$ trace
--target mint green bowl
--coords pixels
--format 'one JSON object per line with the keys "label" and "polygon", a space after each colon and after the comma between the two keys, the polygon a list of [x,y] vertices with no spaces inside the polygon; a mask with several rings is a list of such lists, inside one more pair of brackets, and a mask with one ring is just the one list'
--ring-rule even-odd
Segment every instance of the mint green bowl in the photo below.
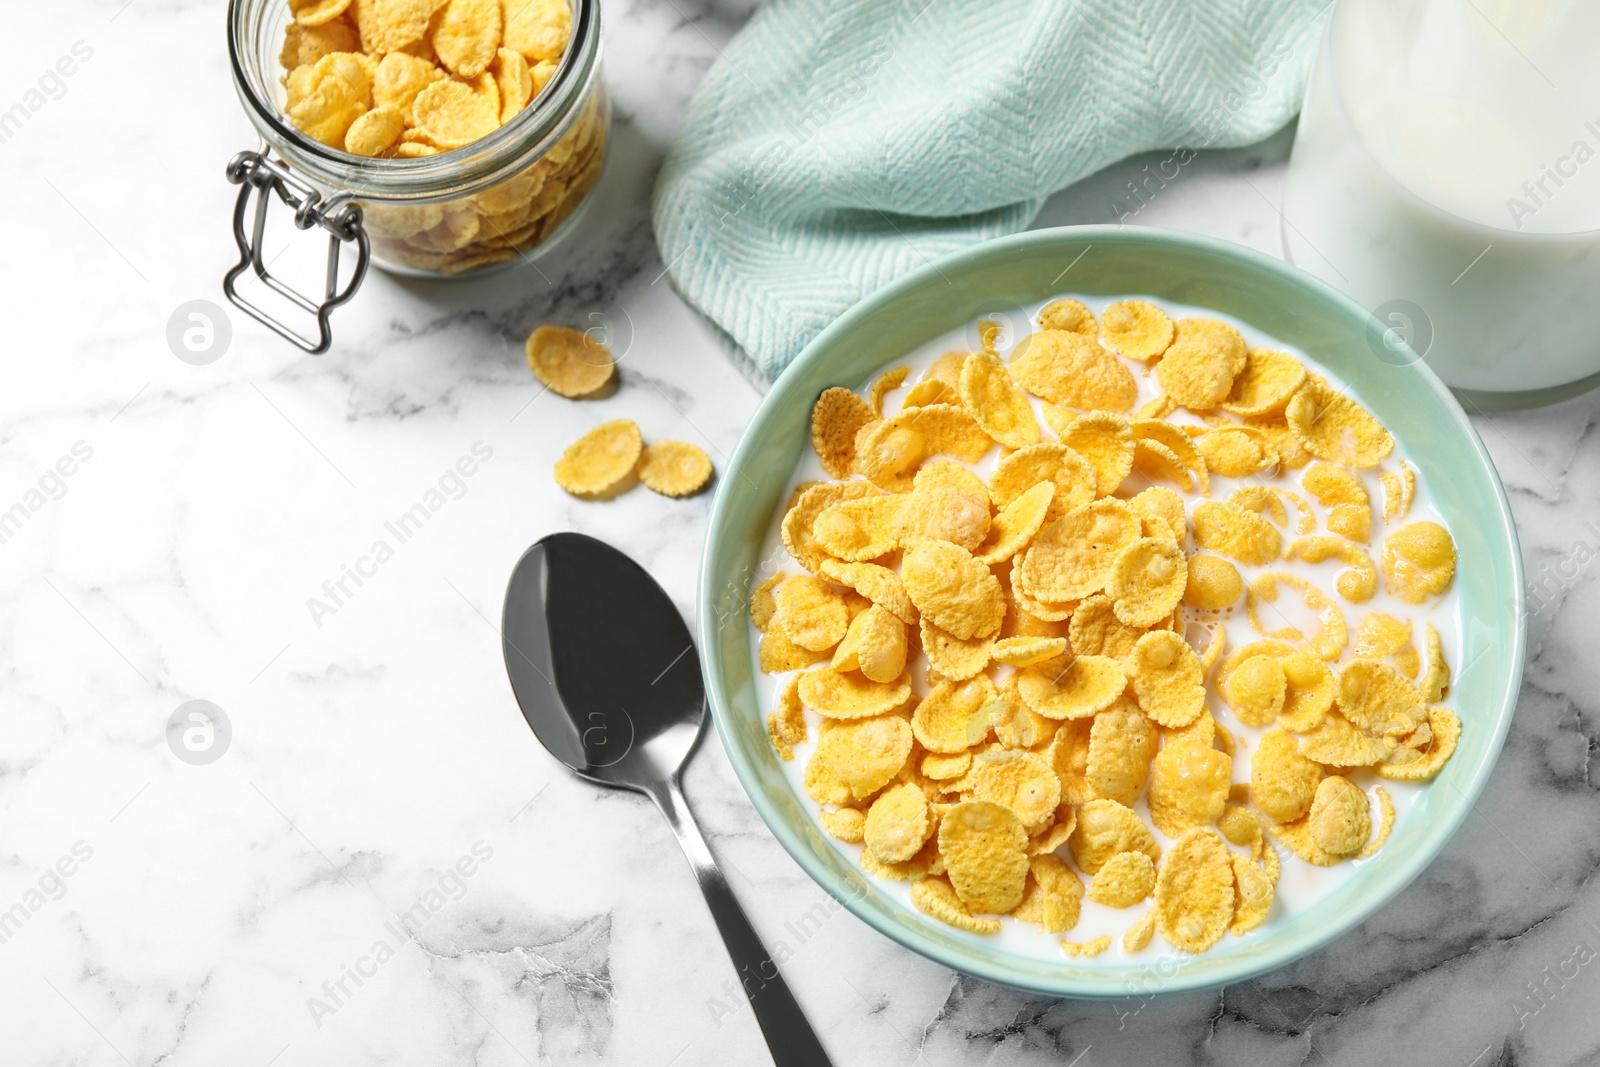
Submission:
{"label": "mint green bowl", "polygon": [[[764,398],[720,480],[706,541],[699,590],[699,645],[713,718],[732,765],[767,826],[806,872],[861,919],[908,948],[966,974],[1038,993],[1076,997],[1118,997],[1211,988],[1261,975],[1316,950],[1364,920],[1414,879],[1437,855],[1471,810],[1495,763],[1513,714],[1524,664],[1523,583],[1516,533],[1501,483],[1481,442],[1450,393],[1424,364],[1377,358],[1367,341],[1368,313],[1353,301],[1291,265],[1235,245],[1187,234],[1132,227],[1075,227],[1018,234],[953,253],[883,288],[850,309],[808,345]],[[1136,962],[1040,960],[926,918],[865,874],[820,829],[813,804],[783,774],[758,709],[746,606],[768,525],[808,441],[809,410],[820,391],[833,385],[855,388],[921,345],[986,313],[1027,305],[1067,291],[1101,295],[1142,294],[1224,312],[1303,350],[1353,385],[1357,396],[1390,428],[1419,467],[1458,545],[1458,591],[1464,628],[1450,701],[1465,725],[1458,751],[1378,853],[1333,893],[1286,921],[1279,915],[1245,938],[1230,937],[1200,957],[1173,952],[1158,937]]]}

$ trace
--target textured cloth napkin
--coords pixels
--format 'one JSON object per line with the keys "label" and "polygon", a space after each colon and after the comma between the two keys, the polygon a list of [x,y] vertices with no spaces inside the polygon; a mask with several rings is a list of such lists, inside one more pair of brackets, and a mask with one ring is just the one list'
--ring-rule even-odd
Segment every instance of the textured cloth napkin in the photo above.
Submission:
{"label": "textured cloth napkin", "polygon": [[1327,0],[774,0],[730,43],[699,89],[661,172],[652,205],[658,244],[678,290],[744,348],[754,377],[768,384],[812,337],[854,302],[894,278],[965,244],[1026,228],[1049,194],[1128,155],[1155,148],[1174,148],[1127,197],[1128,211],[1180,174],[1196,149],[1251,144],[1283,126],[1298,109]]}

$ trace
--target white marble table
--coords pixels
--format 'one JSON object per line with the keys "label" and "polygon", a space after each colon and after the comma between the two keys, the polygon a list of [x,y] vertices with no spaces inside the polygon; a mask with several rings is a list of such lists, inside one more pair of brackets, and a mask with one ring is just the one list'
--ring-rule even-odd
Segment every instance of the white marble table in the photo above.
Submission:
{"label": "white marble table", "polygon": [[[227,357],[203,368],[177,361],[163,339],[168,314],[186,299],[213,298],[230,255],[223,162],[252,138],[227,81],[221,0],[75,0],[8,11],[1,111],[80,40],[93,52],[0,146],[0,190],[7,205],[6,358],[0,371],[0,512],[22,502],[27,516],[0,544],[0,1062],[18,1065],[696,1065],[767,1062],[704,907],[663,823],[641,800],[597,791],[561,772],[528,736],[505,683],[494,624],[509,566],[527,543],[557,528],[590,531],[634,553],[689,612],[708,498],[672,502],[639,490],[603,506],[572,501],[548,474],[561,446],[602,417],[634,417],[649,435],[684,437],[725,456],[757,400],[710,328],[668,288],[647,221],[647,191],[694,84],[744,15],[741,6],[646,0],[610,4],[608,73],[620,122],[600,205],[568,248],[539,266],[470,287],[403,282],[378,274],[339,319],[336,351],[306,359],[237,314]],[[1599,1057],[1600,801],[1589,760],[1600,738],[1593,549],[1600,545],[1597,398],[1534,414],[1476,420],[1513,496],[1530,574],[1561,574],[1532,626],[1528,680],[1510,741],[1478,810],[1430,871],[1379,916],[1327,950],[1267,978],[1217,992],[1121,1003],[1048,1002],[964,978],[908,953],[841,912],[799,944],[793,932],[823,898],[756,819],[714,740],[695,759],[687,788],[737,891],[765,936],[794,943],[788,977],[840,1067],[888,1064],[1344,1063],[1555,1064]],[[1276,253],[1287,135],[1258,148],[1203,156],[1132,221],[1204,231]],[[599,407],[536,399],[520,343],[534,324],[580,321],[604,313],[624,336],[621,391]],[[493,451],[461,491],[332,613],[316,620],[306,606],[478,442]],[[213,700],[231,717],[232,745],[207,767],[179,762],[163,740],[167,716],[189,699]],[[1138,159],[1054,198],[1040,223],[1107,221]]]}

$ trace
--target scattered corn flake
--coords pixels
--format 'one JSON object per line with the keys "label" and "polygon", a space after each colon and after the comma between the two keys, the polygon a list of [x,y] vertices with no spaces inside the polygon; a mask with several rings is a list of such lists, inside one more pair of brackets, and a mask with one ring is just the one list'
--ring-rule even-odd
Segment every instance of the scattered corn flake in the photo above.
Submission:
{"label": "scattered corn flake", "polygon": [[1316,729],[1333,704],[1337,691],[1337,682],[1330,667],[1322,658],[1302,650],[1294,650],[1279,657],[1287,683],[1284,707],[1278,718],[1278,725],[1286,729],[1302,733],[1309,733]]}
{"label": "scattered corn flake", "polygon": [[987,495],[980,497],[957,487],[930,482],[914,486],[911,492],[902,496],[896,514],[894,538],[898,547],[909,548],[921,541],[933,540],[950,542],[974,553],[986,540],[990,531],[991,517]]}
{"label": "scattered corn flake", "polygon": [[808,650],[796,645],[777,627],[770,627],[762,633],[759,645],[759,665],[762,672],[769,673],[781,673],[806,667],[828,657],[826,653]]}
{"label": "scattered corn flake", "polygon": [[1181,635],[1165,630],[1153,630],[1139,639],[1127,662],[1130,684],[1141,709],[1154,723],[1167,728],[1181,728],[1194,722],[1205,709],[1204,677],[1197,655]]}
{"label": "scattered corn flake", "polygon": [[1087,958],[1092,958],[1099,955],[1109,948],[1112,942],[1110,935],[1102,935],[1088,942],[1061,941],[1060,946],[1064,954],[1070,958],[1082,957]]}
{"label": "scattered corn flake", "polygon": [[638,470],[640,480],[646,487],[659,494],[675,498],[691,495],[703,489],[710,481],[713,471],[711,462],[705,451],[693,444],[674,440],[665,440],[648,445],[643,451]]}
{"label": "scattered corn flake", "polygon": [[856,435],[865,426],[877,418],[877,412],[851,390],[833,386],[822,392],[813,408],[810,425],[811,441],[825,471],[835,479],[849,479],[854,468]]}
{"label": "scattered corn flake", "polygon": [[965,639],[989,635],[998,630],[1005,608],[1005,601],[998,581],[987,567],[960,546],[944,541],[921,541],[905,552],[902,561],[902,579],[910,599],[927,621],[958,638]]}
{"label": "scattered corn flake", "polygon": [[1078,824],[1068,842],[1070,853],[1078,868],[1091,877],[1116,854],[1128,851],[1141,852],[1153,861],[1160,861],[1161,852],[1151,831],[1129,806],[1104,798],[1090,800],[1079,807]]}
{"label": "scattered corn flake", "polygon": [[803,706],[798,693],[798,676],[791,676],[779,691],[775,704],[774,716],[776,729],[783,740],[792,745],[805,743],[808,738],[808,727],[803,710]]}
{"label": "scattered corn flake", "polygon": [[1023,492],[1004,505],[990,523],[988,537],[978,548],[977,556],[983,563],[993,565],[1009,560],[1029,545],[1045,522],[1057,490],[1054,481],[1041,481]]}
{"label": "scattered corn flake", "polygon": [[982,429],[992,438],[1007,448],[1020,449],[1040,442],[1041,434],[1031,403],[1003,364],[993,355],[976,353],[968,356],[961,371],[958,388],[963,405]]}
{"label": "scattered corn flake", "polygon": [[990,480],[990,494],[995,504],[1004,507],[1041,482],[1052,482],[1056,488],[1048,510],[1048,518],[1056,518],[1068,510],[1083,506],[1095,498],[1095,470],[1083,457],[1069,447],[1058,442],[1045,442],[1019,449],[1001,458]]}
{"label": "scattered corn flake", "polygon": [[1205,318],[1185,318],[1176,322],[1174,338],[1156,368],[1156,376],[1163,390],[1176,402],[1195,411],[1206,411],[1214,408],[1229,396],[1234,379],[1246,366],[1246,345],[1236,329],[1217,320]]}
{"label": "scattered corn flake", "polygon": [[[1271,877],[1249,858],[1238,855],[1230,855],[1234,879],[1233,915],[1228,930],[1239,937],[1259,926],[1269,914],[1276,890],[1276,878]],[[1264,844],[1266,849],[1271,849],[1271,844]]]}
{"label": "scattered corn flake", "polygon": [[1427,669],[1420,686],[1426,700],[1431,704],[1435,704],[1444,698],[1449,692],[1451,677],[1451,670],[1445,658],[1439,633],[1431,622],[1425,624],[1427,663]]}
{"label": "scattered corn flake", "polygon": [[576,496],[594,498],[607,496],[625,486],[634,472],[642,451],[642,440],[638,426],[630,420],[620,419],[601,423],[567,448],[554,467],[555,479],[562,488]]}
{"label": "scattered corn flake", "polygon": [[1452,581],[1456,565],[1456,550],[1450,534],[1443,526],[1431,521],[1419,521],[1404,526],[1384,539],[1380,564],[1390,592],[1408,603],[1421,604],[1430,596],[1444,594]]}
{"label": "scattered corn flake", "polygon": [[[1428,710],[1428,724],[1431,736],[1429,746],[1425,752],[1407,748],[1398,749],[1389,759],[1375,766],[1381,776],[1391,780],[1417,782],[1429,781],[1439,772],[1454,753],[1461,731],[1460,719],[1449,709],[1439,705],[1431,705]],[[1402,752],[1409,752],[1414,757],[1402,762],[1394,759]]]}
{"label": "scattered corn flake", "polygon": [[1281,661],[1269,655],[1257,655],[1246,660],[1230,673],[1224,691],[1227,703],[1243,723],[1249,726],[1260,727],[1271,724],[1283,711],[1288,687],[1287,678]]}
{"label": "scattered corn flake", "polygon": [[1001,749],[979,753],[975,756],[965,795],[971,799],[990,801],[1008,807],[1021,822],[1026,833],[1030,835],[1041,832],[1053,822],[1061,797],[1061,782],[1050,764],[1040,755],[1030,752]]}
{"label": "scattered corn flake", "polygon": [[892,613],[878,605],[873,605],[851,619],[847,632],[836,649],[830,665],[837,673],[857,670],[870,681],[888,684],[896,681],[904,671],[909,651],[905,625]]}
{"label": "scattered corn flake", "polygon": [[767,577],[753,589],[750,597],[749,612],[752,623],[760,631],[766,631],[776,610],[776,603],[773,592],[777,585],[783,581],[786,575],[780,572]]}
{"label": "scattered corn flake", "polygon": [[1067,843],[1076,826],[1076,813],[1072,805],[1064,802],[1057,809],[1055,820],[1043,831],[1030,837],[1028,851],[1030,856],[1038,856],[1052,854]]}
{"label": "scattered corn flake", "polygon": [[1316,376],[1310,376],[1286,406],[1285,417],[1290,431],[1309,453],[1319,458],[1361,469],[1373,468],[1393,450],[1394,440],[1387,430],[1359,403],[1340,393]]}
{"label": "scattered corn flake", "polygon": [[950,883],[963,904],[976,913],[1003,914],[1010,912],[1020,902],[1029,870],[1029,859],[1026,853],[1027,835],[1019,818],[1009,807],[988,800],[969,800],[956,804],[943,814],[938,831],[939,850],[944,859]]}
{"label": "scattered corn flake", "polygon": [[528,336],[525,346],[528,362],[536,377],[554,392],[565,397],[574,398],[588,396],[602,389],[613,378],[615,363],[610,351],[589,333],[558,326],[545,325],[537,328]]}
{"label": "scattered corn flake", "polygon": [[1072,332],[1044,329],[1021,339],[1013,349],[1010,369],[1015,380],[1030,393],[1052,403],[1085,410],[1130,411],[1137,399],[1138,387],[1130,370],[1095,340]]}
{"label": "scattered corn flake", "polygon": [[1023,898],[1012,912],[1013,918],[1041,924],[1045,933],[1058,934],[1071,929],[1079,921],[1084,888],[1077,874],[1062,860],[1053,854],[1041,853],[1030,857]]}
{"label": "scattered corn flake", "polygon": [[1137,514],[1122,500],[1104,498],[1074,509],[1044,525],[1021,558],[1020,568],[1014,567],[1013,581],[1030,596],[1050,603],[1077,600],[1104,590],[1120,551],[1140,536],[1141,528]]}
{"label": "scattered corn flake", "polygon": [[1152,762],[1148,798],[1151,819],[1160,831],[1170,837],[1177,838],[1191,828],[1210,825],[1224,811],[1231,782],[1232,761],[1226,753],[1195,741],[1169,741],[1156,754]]}
{"label": "scattered corn flake", "polygon": [[1158,730],[1139,708],[1127,700],[1120,700],[1093,718],[1085,773],[1089,786],[1097,796],[1131,805],[1142,791],[1149,776],[1150,764],[1159,744]]}
{"label": "scattered corn flake", "polygon": [[[1247,591],[1247,611],[1252,625],[1261,636],[1286,641],[1303,641],[1323,659],[1336,661],[1348,642],[1348,630],[1342,612],[1305,578],[1293,574],[1266,572],[1253,579]],[[1275,617],[1281,621],[1285,618],[1276,606],[1280,587],[1285,585],[1297,591],[1306,607],[1318,620],[1318,629],[1308,637],[1290,623],[1270,630],[1262,621],[1262,605],[1267,605]]]}
{"label": "scattered corn flake", "polygon": [[767,720],[767,730],[769,739],[781,760],[787,762],[792,760],[794,755],[791,745],[782,735],[778,723],[776,712],[769,714]]}
{"label": "scattered corn flake", "polygon": [[805,568],[815,573],[829,554],[817,541],[814,532],[815,519],[826,509],[844,501],[882,495],[881,491],[866,481],[855,481],[819,483],[799,488],[779,528],[783,542],[790,555]]}
{"label": "scattered corn flake", "polygon": [[1227,397],[1220,405],[1223,409],[1241,417],[1270,415],[1281,411],[1306,380],[1306,370],[1299,360],[1284,352],[1259,348],[1247,349],[1244,369],[1236,376]]}
{"label": "scattered corn flake", "polygon": [[1318,784],[1308,818],[1310,833],[1320,848],[1329,853],[1342,856],[1359,851],[1367,842],[1371,834],[1370,805],[1363,791],[1348,779],[1339,775],[1329,775]]}
{"label": "scattered corn flake", "polygon": [[949,925],[977,934],[994,934],[1001,930],[1000,920],[975,917],[963,903],[949,882],[942,877],[929,877],[915,882],[911,887],[910,898],[913,905],[920,911]]}
{"label": "scattered corn flake", "polygon": [[905,765],[911,751],[913,739],[911,727],[903,718],[891,714],[876,717],[835,722],[825,731],[819,731],[818,741],[810,761],[823,764],[830,776],[845,786],[854,800],[863,800],[875,794],[893,779]]}
{"label": "scattered corn flake", "polygon": [[917,741],[931,753],[960,754],[983,740],[989,731],[991,709],[996,697],[995,686],[986,675],[981,675],[958,683],[946,681],[934,685],[915,707],[910,723]]}
{"label": "scattered corn flake", "polygon": [[1087,894],[1091,901],[1113,908],[1128,908],[1146,899],[1154,889],[1156,877],[1154,864],[1146,854],[1136,851],[1126,851],[1112,856],[1093,876]]}
{"label": "scattered corn flake", "polygon": [[872,383],[869,390],[869,405],[874,415],[881,418],[883,411],[883,401],[886,394],[900,387],[909,375],[910,367],[901,364],[882,373]]}
{"label": "scattered corn flake", "polygon": [[963,640],[952,635],[923,618],[920,627],[921,646],[931,668],[950,681],[963,681],[984,671],[991,661],[994,638],[990,635]]}
{"label": "scattered corn flake", "polygon": [[1056,733],[1059,723],[1039,715],[1026,705],[1016,688],[1017,673],[1010,674],[998,689],[996,697],[989,709],[989,719],[999,743],[1007,748],[1021,750],[1034,750],[1048,745]]}
{"label": "scattered corn flake", "polygon": [[1196,541],[1199,546],[1251,566],[1262,566],[1279,558],[1283,548],[1282,534],[1265,518],[1230,501],[1206,501],[1196,508],[1193,517]]}
{"label": "scattered corn flake", "polygon": [[928,803],[923,791],[916,784],[904,783],[884,790],[873,802],[865,817],[861,838],[877,859],[885,863],[900,863],[908,861],[920,851],[933,832]]}
{"label": "scattered corn flake", "polygon": [[1126,358],[1149,363],[1161,358],[1173,341],[1175,329],[1171,320],[1162,309],[1146,301],[1122,300],[1109,305],[1101,316],[1101,335],[1107,347]]}
{"label": "scattered corn flake", "polygon": [[1115,559],[1106,586],[1106,594],[1113,599],[1113,609],[1118,619],[1128,626],[1151,627],[1170,616],[1184,595],[1188,574],[1182,549],[1168,541],[1156,538],[1140,538],[1127,544]]}
{"label": "scattered corn flake", "polygon": [[979,500],[987,508],[992,507],[988,488],[980,477],[961,463],[948,459],[935,459],[922,464],[918,469],[913,480],[913,491],[943,486],[958,490]]}
{"label": "scattered corn flake", "polygon": [[1346,565],[1335,577],[1334,586],[1341,596],[1353,603],[1363,603],[1371,599],[1377,588],[1377,570],[1368,554],[1351,540],[1340,537],[1316,534],[1299,538],[1289,544],[1285,551],[1285,558],[1292,559],[1298,558],[1313,564],[1336,558]]}
{"label": "scattered corn flake", "polygon": [[819,566],[821,576],[831,582],[848,587],[894,615],[908,625],[915,624],[919,617],[905,590],[899,574],[892,569],[872,563],[852,562],[824,559]]}
{"label": "scattered corn flake", "polygon": [[1067,650],[1067,639],[1059,637],[1035,637],[1009,637],[994,643],[991,656],[996,661],[1012,667],[1023,668],[1033,666],[1060,655]]}
{"label": "scattered corn flake", "polygon": [[823,652],[831,649],[844,638],[850,619],[843,601],[828,583],[807,575],[792,575],[779,585],[773,593],[776,607],[775,622],[792,642],[811,651]]}
{"label": "scattered corn flake", "polygon": [[1374,789],[1380,808],[1380,822],[1372,837],[1356,855],[1354,859],[1365,859],[1376,853],[1386,842],[1392,830],[1395,819],[1395,808],[1389,792],[1383,785],[1379,784]]}
{"label": "scattered corn flake", "polygon": [[1092,312],[1080,301],[1070,298],[1061,298],[1047,304],[1038,312],[1037,321],[1040,329],[1065,331],[1093,338],[1097,336],[1099,329]]}
{"label": "scattered corn flake", "polygon": [[800,676],[799,694],[805,706],[830,719],[859,719],[880,715],[905,703],[911,695],[910,683],[903,679],[893,683],[873,682],[855,672],[840,673],[828,667],[816,667]]}
{"label": "scattered corn flake", "polygon": [[1112,495],[1132,471],[1134,456],[1134,435],[1126,416],[1110,411],[1092,411],[1058,427],[1054,426],[1062,443],[1083,457],[1095,471],[1095,494],[1103,497]]}
{"label": "scattered corn flake", "polygon": [[1328,852],[1319,845],[1312,831],[1310,816],[1306,815],[1296,821],[1284,824],[1274,824],[1269,827],[1272,834],[1291,852],[1303,861],[1319,867],[1332,867],[1347,857],[1343,855]]}
{"label": "scattered corn flake", "polygon": [[933,405],[959,405],[960,401],[958,389],[955,383],[936,378],[927,378],[913,385],[902,400],[902,411]]}
{"label": "scattered corn flake", "polygon": [[1358,729],[1338,712],[1333,711],[1325,715],[1316,728],[1303,735],[1301,751],[1307,758],[1331,767],[1358,767],[1376,764],[1388,757],[1395,746]]}
{"label": "scattered corn flake", "polygon": [[1407,735],[1428,717],[1422,693],[1391,664],[1373,659],[1356,659],[1340,670],[1337,703],[1340,713],[1357,728],[1373,735],[1398,739]]}
{"label": "scattered corn flake", "polygon": [[1395,657],[1412,645],[1412,622],[1383,612],[1375,611],[1364,616],[1358,628],[1352,651],[1357,658],[1378,659]]}
{"label": "scattered corn flake", "polygon": [[1098,593],[1082,601],[1072,613],[1069,634],[1071,648],[1079,655],[1106,656],[1122,660],[1131,654],[1139,638],[1143,636],[1144,628],[1129,626],[1116,617],[1111,597]]}
{"label": "scattered corn flake", "polygon": [[1133,468],[1150,478],[1172,481],[1186,492],[1194,491],[1194,482],[1191,471],[1173,450],[1161,442],[1149,439],[1137,438],[1134,443]]}
{"label": "scattered corn flake", "polygon": [[[1220,833],[1232,844],[1244,847],[1252,846],[1261,836],[1261,828],[1259,819],[1250,809],[1242,804],[1231,802],[1225,805],[1223,813],[1218,817],[1216,825]],[[1230,787],[1230,797],[1235,787]]]}
{"label": "scattered corn flake", "polygon": [[403,131],[405,123],[404,115],[394,106],[381,105],[360,115],[350,126],[345,135],[344,148],[348,153],[373,158],[391,147]]}
{"label": "scattered corn flake", "polygon": [[1200,610],[1216,611],[1230,607],[1238,602],[1243,593],[1243,581],[1238,570],[1233,564],[1218,556],[1196,554],[1188,558],[1185,588],[1182,597],[1182,602]]}
{"label": "scattered corn flake", "polygon": [[[861,495],[829,505],[816,515],[811,528],[811,540],[820,554],[814,570],[820,569],[822,559],[829,555],[846,562],[862,562],[882,557],[900,546],[901,516],[908,500],[904,495],[876,493]],[[856,481],[836,484],[868,484]]]}
{"label": "scattered corn flake", "polygon": [[1209,430],[1196,439],[1196,443],[1210,472],[1226,477],[1243,478],[1264,472],[1273,471],[1280,464],[1276,447],[1264,433],[1252,427],[1233,425]]}
{"label": "scattered corn flake", "polygon": [[1196,828],[1183,834],[1173,846],[1160,870],[1154,891],[1154,911],[1157,929],[1165,940],[1175,948],[1188,953],[1201,953],[1212,947],[1226,933],[1234,914],[1234,878],[1231,854],[1220,836],[1211,830]]}
{"label": "scattered corn flake", "polygon": [[962,778],[970,771],[973,756],[968,750],[950,754],[931,752],[923,757],[920,768],[924,777],[937,782],[943,782]]}
{"label": "scattered corn flake", "polygon": [[1275,823],[1290,823],[1301,818],[1309,812],[1317,786],[1324,773],[1318,763],[1301,754],[1293,736],[1278,727],[1264,733],[1258,741],[1250,766],[1250,792],[1256,807]]}
{"label": "scattered corn flake", "polygon": [[1064,801],[1079,807],[1097,798],[1088,783],[1086,773],[1087,760],[1093,722],[1089,717],[1060,723],[1050,743],[1047,755],[1061,780]]}
{"label": "scattered corn flake", "polygon": [[1018,691],[1027,705],[1040,715],[1053,720],[1069,720],[1087,718],[1109,707],[1122,693],[1126,685],[1126,676],[1118,660],[1100,656],[1075,656],[1067,655],[1024,670],[1017,681]]}
{"label": "scattered corn flake", "polygon": [[1122,947],[1125,953],[1138,953],[1148,947],[1155,931],[1155,915],[1152,911],[1147,913],[1125,931],[1122,940]]}
{"label": "scattered corn flake", "polygon": [[1380,480],[1384,490],[1383,519],[1385,523],[1393,523],[1404,519],[1408,515],[1415,489],[1416,471],[1402,460],[1398,471],[1384,471],[1380,473]]}
{"label": "scattered corn flake", "polygon": [[825,831],[837,839],[850,843],[863,843],[866,816],[859,810],[854,808],[845,807],[832,811],[819,812],[819,819]]}

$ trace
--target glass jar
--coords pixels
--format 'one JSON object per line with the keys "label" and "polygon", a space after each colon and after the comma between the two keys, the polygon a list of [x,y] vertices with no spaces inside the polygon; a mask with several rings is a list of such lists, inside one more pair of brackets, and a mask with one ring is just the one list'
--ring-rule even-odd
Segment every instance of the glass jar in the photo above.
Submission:
{"label": "glass jar", "polygon": [[[355,293],[370,261],[391,272],[426,277],[464,277],[539,257],[571,229],[603,171],[610,123],[609,103],[600,77],[600,0],[573,0],[570,39],[556,69],[534,99],[502,127],[465,147],[414,158],[363,157],[323,144],[297,129],[287,118],[280,52],[291,17],[287,0],[229,0],[229,50],[236,90],[263,143],[259,150],[242,152],[228,165],[228,180],[242,186],[233,219],[240,260],[225,276],[224,289],[232,303],[308,352],[321,353],[332,343],[328,316]],[[298,229],[320,228],[328,233],[327,277],[321,298],[307,297],[270,274],[261,242],[272,195],[292,209]],[[308,335],[242,296],[235,284],[247,270],[316,322],[316,336]],[[341,255],[347,245],[353,248],[356,263],[341,286]]]}

